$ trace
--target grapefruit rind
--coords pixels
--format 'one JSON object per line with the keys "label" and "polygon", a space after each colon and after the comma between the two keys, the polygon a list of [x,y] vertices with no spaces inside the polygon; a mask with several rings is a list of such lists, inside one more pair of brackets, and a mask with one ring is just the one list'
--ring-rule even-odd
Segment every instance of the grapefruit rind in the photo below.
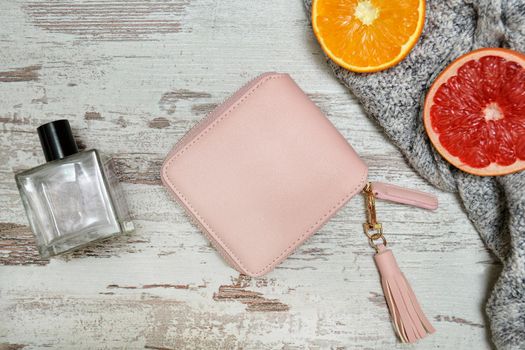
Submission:
{"label": "grapefruit rind", "polygon": [[482,57],[487,56],[496,56],[501,57],[509,61],[515,61],[525,68],[525,55],[515,51],[501,48],[483,48],[468,53],[459,57],[446,67],[444,71],[439,74],[428,91],[425,99],[423,115],[425,129],[431,142],[440,155],[450,163],[461,170],[474,175],[483,176],[495,176],[504,175],[520,171],[525,169],[525,161],[517,159],[514,163],[505,166],[493,163],[486,167],[480,168],[473,167],[465,163],[457,157],[451,154],[447,149],[442,146],[437,133],[433,131],[431,123],[430,110],[433,104],[433,100],[439,86],[447,82],[449,78],[457,75],[457,70],[470,60],[478,60]]}

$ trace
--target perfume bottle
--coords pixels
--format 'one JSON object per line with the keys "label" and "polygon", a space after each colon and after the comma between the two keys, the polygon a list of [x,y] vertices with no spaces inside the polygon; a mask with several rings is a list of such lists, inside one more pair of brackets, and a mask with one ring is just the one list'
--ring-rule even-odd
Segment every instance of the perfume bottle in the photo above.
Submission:
{"label": "perfume bottle", "polygon": [[134,231],[134,229],[121,187],[116,176],[112,161],[108,158],[103,158],[96,149],[79,152],[70,127],[68,120],[58,120],[39,126],[37,130],[47,163],[17,174],[15,178],[27,215],[32,230],[35,236],[39,252],[42,257],[48,257],[81,247],[91,242]]}

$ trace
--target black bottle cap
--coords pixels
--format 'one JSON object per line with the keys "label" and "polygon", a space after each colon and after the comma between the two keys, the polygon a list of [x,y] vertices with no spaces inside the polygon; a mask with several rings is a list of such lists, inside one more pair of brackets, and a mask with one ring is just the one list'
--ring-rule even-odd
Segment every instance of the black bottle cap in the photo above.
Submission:
{"label": "black bottle cap", "polygon": [[37,128],[37,130],[42,148],[47,162],[63,158],[65,157],[77,153],[78,149],[72,133],[70,125],[68,120],[64,119],[50,122],[42,125]]}

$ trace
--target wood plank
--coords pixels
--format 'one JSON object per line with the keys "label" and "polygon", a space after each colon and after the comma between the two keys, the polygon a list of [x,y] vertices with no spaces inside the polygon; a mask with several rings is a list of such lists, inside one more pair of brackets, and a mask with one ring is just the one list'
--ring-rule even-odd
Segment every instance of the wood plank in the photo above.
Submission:
{"label": "wood plank", "polygon": [[[288,72],[327,115],[370,166],[370,178],[436,192],[412,170],[374,124],[366,118],[356,100],[333,77],[310,30],[301,1],[252,2],[248,4],[231,0],[112,1],[78,0],[0,2],[0,204],[0,349],[78,348],[99,349],[139,348],[148,349],[243,348],[249,349],[402,348],[394,336],[370,250],[360,228],[364,217],[364,201],[359,195],[277,269],[263,278],[247,278],[228,267],[160,185],[159,170],[163,159],[174,143],[195,123],[243,83],[259,73],[272,70]],[[484,247],[455,195],[439,192],[440,210],[431,212],[383,202],[377,204],[388,240],[438,333],[415,345],[414,349],[463,348],[490,349],[482,307],[500,267]],[[49,260],[39,260],[14,181],[13,173],[41,164],[43,159],[35,129],[39,124],[59,118],[69,118],[82,149],[96,148],[114,158],[137,228],[134,234],[94,244],[80,251]]]}

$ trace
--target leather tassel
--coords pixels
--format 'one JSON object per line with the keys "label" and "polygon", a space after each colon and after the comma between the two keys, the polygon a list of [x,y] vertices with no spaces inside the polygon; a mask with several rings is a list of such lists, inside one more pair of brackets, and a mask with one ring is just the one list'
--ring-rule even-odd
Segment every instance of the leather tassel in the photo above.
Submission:
{"label": "leather tassel", "polygon": [[403,343],[413,343],[436,331],[435,330],[424,314],[409,283],[399,268],[392,251],[388,249],[382,244],[378,244],[376,253],[374,259],[381,276],[381,281],[382,287],[396,332]]}

